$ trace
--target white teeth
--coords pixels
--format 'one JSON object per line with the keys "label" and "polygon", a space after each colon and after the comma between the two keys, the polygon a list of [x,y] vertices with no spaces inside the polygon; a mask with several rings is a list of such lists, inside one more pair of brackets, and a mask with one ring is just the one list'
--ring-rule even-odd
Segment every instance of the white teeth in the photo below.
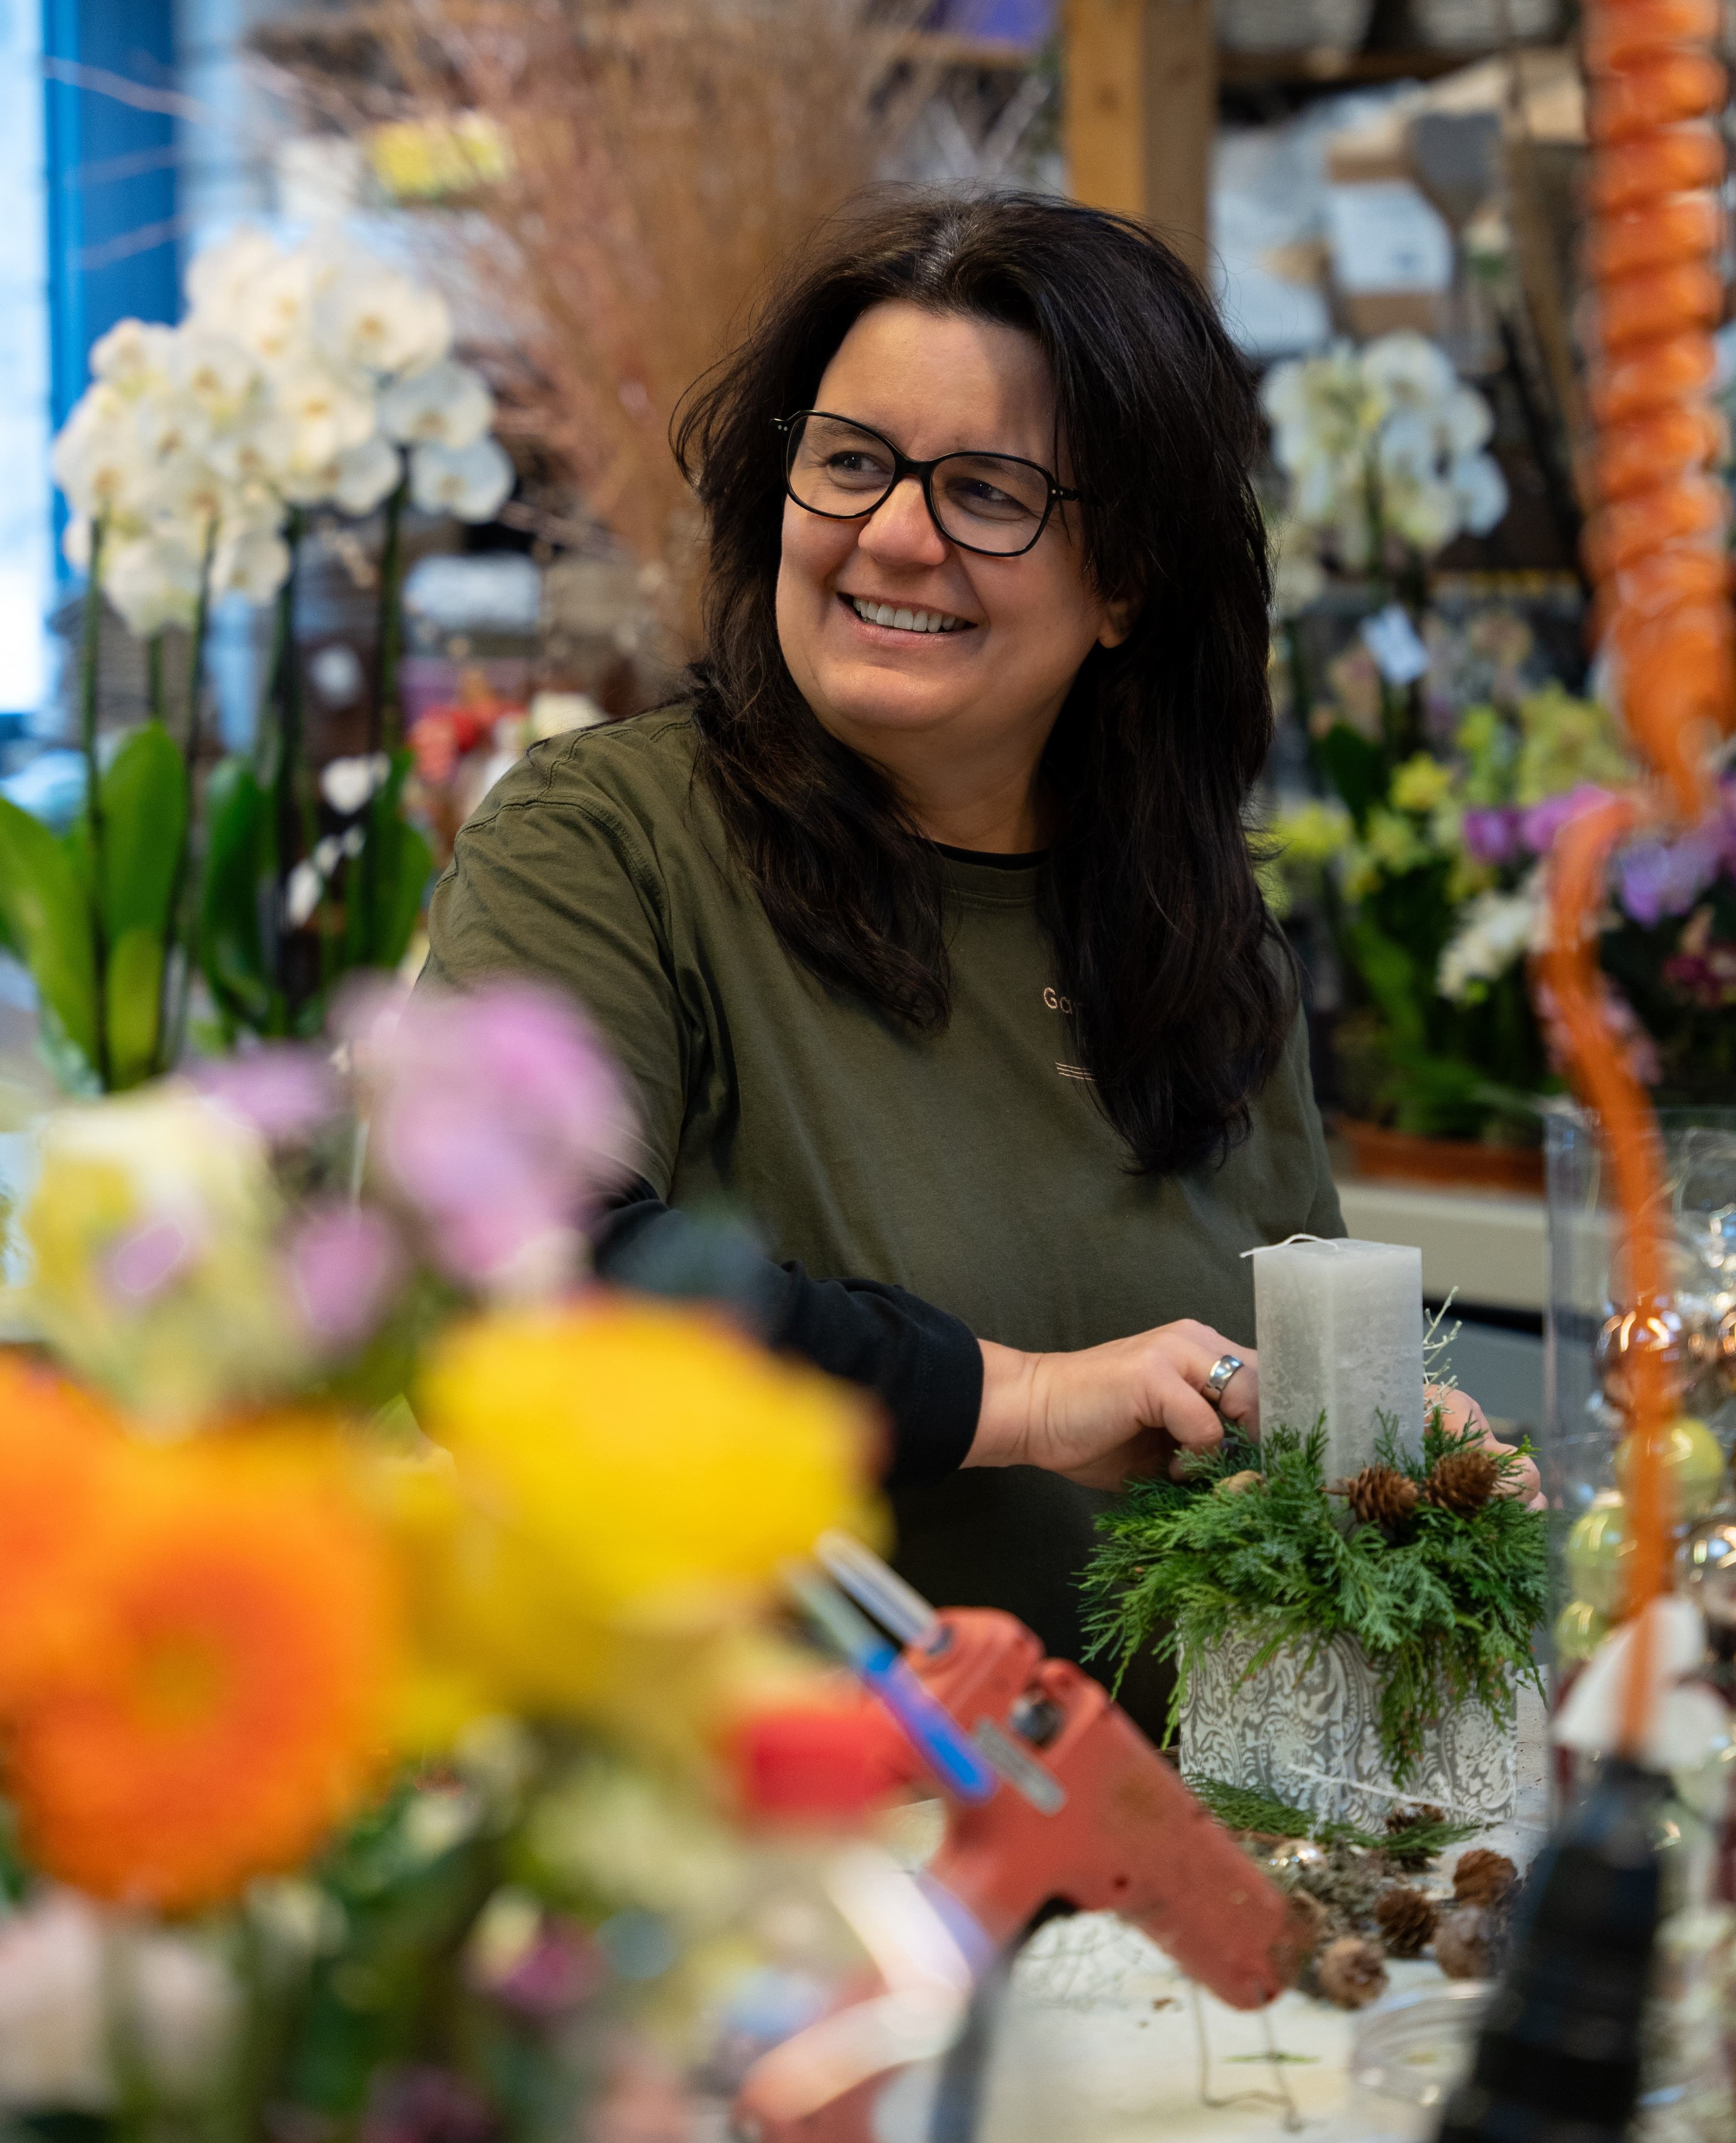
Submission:
{"label": "white teeth", "polygon": [[851,596],[852,604],[863,620],[897,630],[922,633],[942,633],[964,630],[967,621],[949,614],[910,610]]}

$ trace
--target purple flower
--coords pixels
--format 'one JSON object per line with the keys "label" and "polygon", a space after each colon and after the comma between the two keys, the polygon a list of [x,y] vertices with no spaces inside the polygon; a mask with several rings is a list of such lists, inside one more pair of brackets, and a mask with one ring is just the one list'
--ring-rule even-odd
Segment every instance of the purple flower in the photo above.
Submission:
{"label": "purple flower", "polygon": [[192,1074],[201,1092],[251,1126],[273,1146],[295,1143],[336,1115],[342,1103],[339,1083],[328,1063],[313,1050],[292,1045],[267,1043],[235,1056],[200,1064]]}
{"label": "purple flower", "polygon": [[1464,813],[1462,822],[1462,839],[1466,852],[1475,862],[1499,866],[1513,859],[1519,851],[1522,814],[1517,807],[1509,806],[1473,807]]}
{"label": "purple flower", "polygon": [[373,1209],[331,1204],[313,1206],[298,1222],[286,1248],[291,1288],[309,1330],[321,1344],[337,1352],[347,1349],[368,1336],[403,1278],[408,1261],[394,1228],[386,1217]]}
{"label": "purple flower", "polygon": [[1714,878],[1724,858],[1730,834],[1728,825],[1717,819],[1695,828],[1674,841],[1642,840],[1625,850],[1617,864],[1620,903],[1632,919],[1646,928],[1654,927],[1664,915],[1686,914],[1698,896]]}
{"label": "purple flower", "polygon": [[1524,845],[1539,855],[1549,850],[1562,826],[1606,799],[1610,792],[1595,784],[1580,784],[1571,791],[1549,797],[1524,812],[1520,829]]}
{"label": "purple flower", "polygon": [[418,991],[390,1028],[376,1009],[364,1009],[355,1029],[358,1053],[375,1089],[374,1141],[380,1166],[398,1192],[428,1220],[436,1255],[453,1275],[472,1284],[521,1284],[549,1246],[566,1246],[601,1188],[623,1175],[634,1126],[622,1081],[589,1024],[566,999],[531,982],[503,980],[464,996]]}

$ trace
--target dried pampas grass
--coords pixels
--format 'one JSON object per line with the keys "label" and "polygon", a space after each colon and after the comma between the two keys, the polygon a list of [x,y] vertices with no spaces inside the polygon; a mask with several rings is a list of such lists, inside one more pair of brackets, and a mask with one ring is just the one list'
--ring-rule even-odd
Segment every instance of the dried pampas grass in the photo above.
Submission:
{"label": "dried pampas grass", "polygon": [[[510,426],[568,471],[586,510],[638,563],[666,625],[690,631],[702,561],[700,520],[667,443],[680,398],[733,345],[773,272],[819,220],[884,169],[934,85],[903,15],[852,0],[389,0],[365,10],[399,111],[434,131],[485,125],[498,151],[446,227],[469,284],[495,314]],[[358,112],[371,126],[381,116],[379,75]]]}

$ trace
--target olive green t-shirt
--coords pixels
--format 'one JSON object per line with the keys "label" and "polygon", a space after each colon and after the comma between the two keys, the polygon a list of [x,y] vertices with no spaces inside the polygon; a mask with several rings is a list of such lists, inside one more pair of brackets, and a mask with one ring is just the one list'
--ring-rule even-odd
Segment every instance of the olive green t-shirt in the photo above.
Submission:
{"label": "olive green t-shirt", "polygon": [[[532,970],[562,982],[588,1007],[637,1086],[643,1141],[639,1171],[672,1208],[731,1202],[752,1215],[774,1260],[799,1260],[812,1276],[890,1283],[952,1313],[978,1336],[1026,1350],[1076,1349],[1187,1316],[1253,1344],[1252,1269],[1242,1253],[1298,1230],[1343,1233],[1298,1023],[1281,1066],[1254,1102],[1251,1131],[1224,1162],[1157,1180],[1135,1175],[1075,1056],[1065,997],[1036,908],[1041,861],[1016,869],[946,860],[952,911],[952,1013],[942,1032],[917,1036],[809,973],[785,951],[734,862],[695,758],[690,718],[666,710],[538,745],[494,789],[464,829],[432,903],[430,973],[462,983],[502,969]],[[1110,1499],[1031,1468],[969,1470],[896,1496],[901,1563],[917,1586],[948,1605],[997,1604],[1036,1626],[1053,1650],[1076,1657],[1081,1646],[1072,1580],[1091,1552],[1093,1517]]]}

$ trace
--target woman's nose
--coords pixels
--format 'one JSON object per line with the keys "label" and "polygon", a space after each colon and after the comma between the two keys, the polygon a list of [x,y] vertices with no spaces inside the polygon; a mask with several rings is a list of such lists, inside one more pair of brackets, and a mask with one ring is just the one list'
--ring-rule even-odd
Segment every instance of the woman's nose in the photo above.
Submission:
{"label": "woman's nose", "polygon": [[921,483],[913,476],[900,481],[866,522],[858,537],[858,547],[882,562],[930,565],[941,562],[946,556],[947,543],[929,513]]}

